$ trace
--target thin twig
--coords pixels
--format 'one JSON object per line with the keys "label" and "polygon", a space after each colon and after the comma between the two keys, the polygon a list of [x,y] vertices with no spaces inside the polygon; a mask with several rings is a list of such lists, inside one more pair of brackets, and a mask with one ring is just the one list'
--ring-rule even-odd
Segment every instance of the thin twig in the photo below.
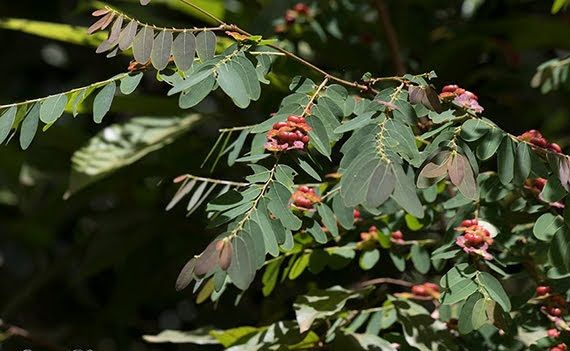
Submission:
{"label": "thin twig", "polygon": [[254,128],[257,125],[245,125],[247,126],[242,126],[227,128],[223,128],[218,130],[218,132],[223,133],[227,132],[240,131]]}
{"label": "thin twig", "polygon": [[[369,91],[376,94],[379,92],[366,85],[360,84],[356,82],[351,82],[333,75],[323,70],[293,53],[273,44],[268,44],[267,46],[280,52],[286,56],[295,60],[319,73],[325,77],[327,77],[331,80],[343,85],[352,87],[364,91]],[[198,6],[193,4],[187,0],[178,0],[193,8],[212,19],[225,28],[230,31],[234,31],[247,36],[251,36],[253,35],[234,24],[227,24],[222,20],[207,11],[202,9]]]}
{"label": "thin twig", "polygon": [[251,185],[250,183],[235,182],[233,181],[223,180],[210,178],[206,178],[193,175],[189,174],[185,174],[176,178],[177,180],[188,179],[188,178],[204,182],[215,184],[227,185],[239,187],[245,187]]}
{"label": "thin twig", "polygon": [[402,286],[406,287],[410,287],[414,285],[413,284],[409,282],[403,280],[391,278],[375,278],[377,279],[368,280],[360,283],[359,285],[363,287],[374,285],[389,284]]}
{"label": "thin twig", "polygon": [[94,87],[96,88],[107,84],[111,82],[119,80],[129,75],[131,73],[123,73],[111,78],[104,81],[97,82],[90,85],[74,89],[61,93],[50,95],[43,97],[16,103],[5,105],[0,105],[0,109],[10,108],[11,107],[29,104],[42,101],[54,96],[67,95],[79,91]]}
{"label": "thin twig", "polygon": [[176,28],[172,27],[170,28],[164,27],[160,27],[155,25],[142,22],[136,19],[131,17],[120,11],[109,6],[104,7],[111,12],[115,13],[115,15],[122,17],[128,20],[128,21],[132,21],[136,22],[139,26],[144,27],[150,27],[158,31],[172,32],[176,33],[189,32],[216,31],[225,31],[230,28],[225,24],[215,27],[210,27],[198,28],[196,27],[191,29],[185,28]]}
{"label": "thin twig", "polygon": [[329,76],[326,76],[325,78],[311,97],[306,106],[301,116],[304,117],[309,113],[314,102],[316,98],[319,94],[324,88],[328,82],[329,80]]}
{"label": "thin twig", "polygon": [[225,25],[226,23],[212,14],[196,5],[191,3],[190,1],[184,0],[179,0],[182,2],[196,10],[215,21],[216,22],[221,25]]}
{"label": "thin twig", "polygon": [[42,347],[51,351],[66,351],[66,349],[51,342],[43,339],[30,333],[28,330],[12,325],[6,323],[0,320],[0,329],[5,331],[6,335],[20,337],[34,344]]}
{"label": "thin twig", "polygon": [[401,76],[405,74],[406,70],[404,62],[401,54],[396,32],[392,23],[389,12],[384,0],[374,0],[375,6],[378,12],[379,18],[385,33],[387,42],[396,73],[397,75]]}

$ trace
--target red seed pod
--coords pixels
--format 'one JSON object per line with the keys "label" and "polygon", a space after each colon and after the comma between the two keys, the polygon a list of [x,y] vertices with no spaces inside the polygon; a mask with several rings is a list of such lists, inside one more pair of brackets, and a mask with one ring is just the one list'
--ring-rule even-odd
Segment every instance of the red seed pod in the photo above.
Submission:
{"label": "red seed pod", "polygon": [[484,236],[489,237],[491,236],[490,232],[487,229],[483,228],[481,229],[483,230],[481,230]]}
{"label": "red seed pod", "polygon": [[556,329],[552,328],[547,331],[547,335],[551,338],[558,338],[560,335],[560,331],[559,331]]}
{"label": "red seed pod", "polygon": [[537,178],[533,180],[534,186],[540,189],[541,190],[546,186],[547,180],[543,178]]}
{"label": "red seed pod", "polygon": [[295,23],[297,15],[297,13],[293,11],[289,10],[288,10],[284,17],[284,19],[287,24],[291,24]]}
{"label": "red seed pod", "polygon": [[273,129],[278,130],[283,127],[286,127],[287,125],[287,123],[285,122],[278,122],[273,125]]}
{"label": "red seed pod", "polygon": [[447,85],[443,87],[442,92],[446,93],[447,92],[451,92],[451,93],[455,92],[455,90],[459,88],[458,85]]}
{"label": "red seed pod", "polygon": [[556,307],[551,307],[553,308],[550,308],[549,314],[553,316],[558,317],[562,315],[562,311],[561,309]]}
{"label": "red seed pod", "polygon": [[469,97],[469,98],[474,100],[478,100],[478,96],[475,94],[469,91],[466,91],[462,94],[464,94]]}
{"label": "red seed pod", "polygon": [[470,246],[472,246],[474,241],[476,237],[477,236],[471,233],[467,233],[463,235],[466,241],[466,245],[467,244]]}
{"label": "red seed pod", "polygon": [[395,240],[403,240],[403,236],[404,237],[402,232],[398,230],[399,231],[396,231],[392,233],[391,234],[391,238]]}
{"label": "red seed pod", "polygon": [[310,188],[307,186],[301,186],[299,187],[299,191],[300,191],[304,193],[306,193],[310,191]]}
{"label": "red seed pod", "polygon": [[547,294],[550,293],[551,289],[549,286],[538,286],[536,289],[536,293],[538,296],[542,296]]}
{"label": "red seed pod", "polygon": [[456,95],[460,95],[464,93],[465,93],[466,90],[462,88],[459,88],[454,91],[454,92]]}
{"label": "red seed pod", "polygon": [[474,237],[471,243],[473,247],[474,246],[478,246],[480,245],[484,242],[484,238],[478,235],[474,235]]}
{"label": "red seed pod", "polygon": [[302,142],[306,144],[307,143],[309,142],[309,136],[305,135],[304,135],[301,140]]}
{"label": "red seed pod", "polygon": [[371,239],[372,237],[371,233],[367,232],[361,232],[360,235],[361,241],[367,241]]}
{"label": "red seed pod", "polygon": [[413,285],[411,289],[412,293],[417,296],[428,296],[429,294],[426,289],[423,285]]}
{"label": "red seed pod", "polygon": [[285,141],[286,139],[289,142],[293,142],[297,140],[297,136],[296,135],[294,132],[287,132]]}
{"label": "red seed pod", "polygon": [[476,219],[472,219],[468,220],[465,220],[461,222],[461,226],[464,227],[470,227],[474,225],[478,225],[478,220]]}
{"label": "red seed pod", "polygon": [[426,289],[436,292],[439,292],[439,286],[436,284],[429,282],[428,282],[423,285],[427,288]]}
{"label": "red seed pod", "polygon": [[287,118],[287,119],[289,122],[298,123],[304,122],[304,118],[303,121],[301,118],[303,117],[297,116],[292,115]]}
{"label": "red seed pod", "polygon": [[562,148],[556,143],[551,143],[550,145],[550,149],[555,152],[558,153],[562,153]]}
{"label": "red seed pod", "polygon": [[307,5],[303,3],[297,3],[293,8],[293,10],[300,14],[305,15],[307,15],[308,14],[310,9],[309,9],[308,5]]}
{"label": "red seed pod", "polygon": [[308,199],[303,197],[297,197],[294,202],[295,206],[303,208],[308,209],[312,208],[312,204],[311,200]]}
{"label": "red seed pod", "polygon": [[355,209],[353,211],[353,215],[354,219],[359,219],[361,218],[361,214],[359,210]]}
{"label": "red seed pod", "polygon": [[377,232],[378,230],[376,226],[372,226],[370,227],[369,227],[368,231],[371,232]]}

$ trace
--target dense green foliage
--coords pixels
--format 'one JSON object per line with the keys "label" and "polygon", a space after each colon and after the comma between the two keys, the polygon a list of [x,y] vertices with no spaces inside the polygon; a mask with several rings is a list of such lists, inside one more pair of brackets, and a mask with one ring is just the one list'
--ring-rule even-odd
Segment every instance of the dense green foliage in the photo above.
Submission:
{"label": "dense green foliage", "polygon": [[[6,299],[1,316],[7,348],[27,344],[58,350],[53,342],[96,349],[146,348],[199,347],[238,350],[286,349],[381,350],[565,350],[568,333],[566,296],[570,288],[570,157],[535,129],[522,133],[536,116],[553,115],[541,122],[560,133],[567,127],[569,58],[542,53],[570,48],[566,24],[548,13],[564,15],[565,1],[555,1],[550,9],[542,5],[465,0],[461,6],[448,2],[320,1],[295,4],[215,1],[141,0],[142,5],[89,3],[95,17],[88,29],[32,20],[4,19],[0,27],[93,47],[113,61],[133,58],[126,73],[42,98],[0,106],[0,141],[18,144],[32,159],[19,169],[5,168],[0,175],[13,182],[17,173],[21,187],[8,182],[0,188],[2,205],[20,215],[9,221],[3,281],[21,277],[22,291],[0,291]],[[11,327],[11,323],[31,329],[29,318],[41,328],[44,317],[29,317],[37,310],[59,316],[61,305],[42,306],[41,294],[72,300],[58,324],[72,329],[46,331],[47,340]],[[82,146],[72,137],[79,121],[69,119],[86,113],[105,127]],[[73,152],[65,203],[57,181],[57,147]],[[202,21],[193,27],[164,20],[178,10]],[[54,65],[61,64],[61,47],[44,56]],[[242,21],[252,31],[275,31],[276,40],[244,31]],[[144,116],[109,122],[110,114]],[[26,245],[45,259],[34,260],[23,251]],[[25,154],[9,146],[3,159]],[[477,95],[446,80],[477,88]],[[169,202],[165,197],[174,191],[170,179],[179,187]],[[144,322],[160,314],[160,325]]]}

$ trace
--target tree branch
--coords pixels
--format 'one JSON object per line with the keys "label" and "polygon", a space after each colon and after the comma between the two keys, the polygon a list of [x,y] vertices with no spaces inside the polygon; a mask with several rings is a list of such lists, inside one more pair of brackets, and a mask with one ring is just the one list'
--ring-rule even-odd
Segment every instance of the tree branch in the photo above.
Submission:
{"label": "tree branch", "polygon": [[36,345],[44,348],[51,351],[66,351],[66,349],[51,342],[43,339],[30,333],[29,331],[19,327],[8,324],[0,320],[0,329],[5,331],[9,336],[15,336],[20,337]]}
{"label": "tree branch", "polygon": [[395,70],[397,75],[401,76],[405,74],[406,70],[404,62],[401,54],[396,32],[392,23],[388,9],[384,0],[373,0],[374,5],[378,13],[380,21],[382,25],[384,33],[385,33],[388,46]]}
{"label": "tree branch", "polygon": [[[276,50],[288,57],[293,59],[319,73],[330,80],[346,86],[352,87],[364,91],[369,91],[377,95],[378,91],[367,85],[360,84],[356,82],[351,82],[331,74],[323,70],[293,53],[273,44],[268,44],[267,46]],[[189,0],[178,0],[183,3],[199,11],[219,24],[221,28],[226,28],[230,31],[234,31],[247,36],[251,36],[253,35],[234,24],[228,24],[223,21],[212,14],[196,5],[192,4]]]}
{"label": "tree branch", "polygon": [[367,280],[369,281],[364,281],[359,284],[362,287],[370,286],[371,285],[390,284],[397,285],[405,287],[409,287],[413,286],[413,284],[409,282],[403,280],[390,278],[376,278],[378,279]]}

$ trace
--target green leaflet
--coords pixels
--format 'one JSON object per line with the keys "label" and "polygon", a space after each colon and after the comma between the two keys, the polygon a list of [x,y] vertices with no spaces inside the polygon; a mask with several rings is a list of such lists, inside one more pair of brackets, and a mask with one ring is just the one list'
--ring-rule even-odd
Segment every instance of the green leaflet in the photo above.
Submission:
{"label": "green leaflet", "polygon": [[516,156],[514,166],[514,184],[519,185],[523,184],[526,179],[528,179],[531,170],[532,164],[530,154],[530,148],[526,143],[522,142],[517,145],[516,151]]}
{"label": "green leaflet", "polygon": [[312,117],[307,119],[307,123],[309,124],[312,129],[308,134],[310,138],[309,145],[313,145],[317,151],[326,157],[330,159],[331,151],[331,147],[326,127],[320,119]]}
{"label": "green leaflet", "polygon": [[320,215],[323,221],[323,223],[333,236],[334,237],[338,236],[339,234],[337,224],[337,220],[333,212],[326,204],[322,203],[320,203],[317,207],[318,214]]}
{"label": "green leaflet", "polygon": [[215,34],[210,31],[204,31],[196,35],[196,52],[201,61],[204,62],[213,58],[215,54],[216,44],[217,39]]}
{"label": "green leaflet", "polygon": [[116,89],[116,82],[111,82],[99,91],[95,97],[93,104],[93,119],[95,123],[101,123],[104,116],[108,113],[110,109],[115,95]]}
{"label": "green leaflet", "polygon": [[13,125],[15,121],[18,108],[16,106],[12,106],[6,111],[0,115],[0,144],[3,143],[8,136]]}
{"label": "green leaflet", "polygon": [[253,220],[249,220],[244,226],[244,229],[247,234],[242,233],[239,235],[248,235],[251,239],[252,244],[253,242],[254,252],[253,261],[255,265],[256,270],[262,267],[265,261],[266,254],[266,250],[265,241],[264,235],[258,223]]}
{"label": "green leaflet", "polygon": [[487,123],[480,119],[470,119],[465,121],[461,127],[461,136],[465,141],[472,142],[480,139],[492,129]]}
{"label": "green leaflet", "polygon": [[423,274],[427,274],[430,269],[430,257],[428,252],[423,247],[418,244],[414,244],[411,249],[411,256],[413,264],[417,271]]}
{"label": "green leaflet", "polygon": [[563,273],[570,272],[570,230],[566,229],[567,230],[560,230],[555,234],[553,239],[550,244],[548,255],[549,259],[549,263]]}
{"label": "green leaflet", "polygon": [[218,68],[218,72],[217,81],[220,87],[233,101],[239,108],[245,108],[249,106],[250,100],[246,87],[238,72],[240,68],[239,64],[233,61],[229,61]]}
{"label": "green leaflet", "polygon": [[302,254],[296,258],[288,274],[288,279],[293,280],[299,277],[305,270],[308,267],[311,254],[309,253],[304,253]]}
{"label": "green leaflet", "polygon": [[232,282],[241,290],[246,290],[253,280],[255,272],[255,263],[251,257],[250,252],[254,251],[254,247],[247,245],[245,239],[240,236],[235,236],[232,241],[232,260],[227,272]]}
{"label": "green leaflet", "polygon": [[204,79],[198,82],[191,87],[187,90],[181,93],[179,99],[179,104],[180,108],[185,109],[191,108],[195,106],[206,98],[210,93],[213,89],[216,83],[216,79],[211,74],[206,74]]}
{"label": "green leaflet", "polygon": [[291,191],[286,186],[279,182],[274,182],[268,193],[268,197],[270,200],[268,207],[271,212],[281,221],[282,225],[288,229],[297,230],[301,228],[302,222],[300,219],[293,214],[288,205],[291,195]]}
{"label": "green leaflet", "polygon": [[307,228],[307,232],[312,236],[317,243],[323,244],[327,242],[328,240],[326,233],[323,230],[320,225],[317,221],[312,221],[312,225],[311,226]]}
{"label": "green leaflet", "polygon": [[533,233],[536,238],[542,241],[550,241],[558,231],[566,227],[564,220],[561,216],[556,216],[550,213],[545,213],[538,218],[534,225],[533,229]]}
{"label": "green leaflet", "polygon": [[248,96],[251,100],[256,101],[260,98],[261,94],[261,87],[257,75],[255,68],[249,59],[242,55],[236,57],[234,63],[234,67],[236,71],[240,77],[246,89]]}
{"label": "green leaflet", "polygon": [[505,312],[510,312],[511,308],[511,303],[509,298],[499,281],[495,277],[490,274],[486,272],[480,272],[479,276],[479,280],[481,284],[489,294],[491,298],[499,304]]}
{"label": "green leaflet", "polygon": [[363,252],[361,256],[360,257],[359,263],[360,267],[364,270],[369,270],[373,268],[379,260],[380,258],[380,252],[377,248],[372,250]]}
{"label": "green leaflet", "polygon": [[[40,103],[35,103],[30,109],[27,113],[24,120],[23,120],[20,132],[20,145],[23,150],[27,149],[33,140],[38,128],[40,111]],[[0,144],[2,141],[2,135],[0,135]]]}
{"label": "green leaflet", "polygon": [[385,122],[386,136],[388,140],[384,143],[388,145],[390,149],[396,152],[405,160],[416,167],[419,167],[422,162],[421,156],[416,143],[416,139],[411,128],[407,125],[400,121],[395,119],[391,119]]}
{"label": "green leaflet", "polygon": [[253,220],[258,224],[263,234],[263,239],[265,247],[266,252],[275,257],[279,256],[279,251],[278,240],[277,236],[273,229],[272,222],[267,211],[267,201],[264,199],[262,199],[259,204],[256,210],[252,215]]}
{"label": "green leaflet", "polygon": [[[192,87],[197,86],[209,77],[213,77],[213,66],[206,64],[207,65],[194,66],[190,75],[190,76],[183,80],[178,84],[168,91],[168,96],[185,91],[192,88]],[[212,90],[210,89],[206,95]]]}
{"label": "green leaflet", "polygon": [[297,298],[293,306],[295,310],[296,318],[301,333],[309,330],[315,320],[322,319],[335,314],[342,310],[347,301],[361,296],[361,292],[356,292],[344,289],[338,286],[324,290],[311,290],[308,294]]}
{"label": "green leaflet", "polygon": [[58,95],[52,96],[41,102],[40,111],[40,117],[41,121],[47,124],[54,123],[63,113],[65,109],[68,100],[66,94],[62,94]]}
{"label": "green leaflet", "polygon": [[135,91],[138,86],[144,75],[142,72],[140,72],[135,74],[126,76],[120,80],[120,90],[122,94],[128,95]]}
{"label": "green leaflet", "polygon": [[417,194],[416,187],[413,180],[413,175],[407,175],[400,164],[392,163],[392,168],[396,183],[392,198],[409,213],[415,217],[420,219],[424,217],[424,210]]}
{"label": "green leaflet", "polygon": [[345,206],[341,196],[338,194],[333,197],[332,204],[332,208],[334,213],[338,220],[340,225],[344,228],[348,230],[353,228],[355,219],[354,218],[354,208]]}
{"label": "green leaflet", "polygon": [[316,180],[320,182],[322,180],[318,172],[314,169],[312,165],[303,158],[298,157],[300,158],[296,158],[297,163],[301,168],[306,173]]}
{"label": "green leaflet", "polygon": [[375,112],[367,112],[357,116],[338,127],[334,131],[334,133],[340,134],[357,129],[364,127],[372,121],[372,117],[377,113]]}
{"label": "green leaflet", "polygon": [[269,296],[274,289],[277,283],[279,275],[281,265],[284,259],[284,256],[282,256],[272,261],[267,266],[262,277],[262,283],[263,285],[262,292],[265,297]]}
{"label": "green leaflet", "polygon": [[546,184],[539,196],[542,200],[549,202],[556,202],[561,200],[567,195],[566,191],[560,182],[560,181],[556,175],[551,175],[548,179]]}
{"label": "green leaflet", "polygon": [[442,297],[441,300],[442,304],[453,304],[462,301],[466,299],[478,290],[478,286],[473,280],[469,279],[461,279],[454,284],[448,287],[446,291],[442,293]]}
{"label": "green leaflet", "polygon": [[154,41],[151,52],[150,57],[152,64],[157,71],[161,71],[168,66],[168,62],[170,58],[170,52],[172,49],[172,43],[174,39],[171,31],[166,31],[164,30],[159,32]]}
{"label": "green leaflet", "polygon": [[458,321],[458,329],[461,334],[467,334],[474,330],[473,321],[473,310],[476,303],[482,298],[482,294],[477,293],[470,296],[461,308],[461,310]]}
{"label": "green leaflet", "polygon": [[187,71],[191,67],[193,63],[196,50],[196,38],[192,32],[187,32],[185,31],[177,35],[172,44],[172,53],[176,66],[182,71]]}
{"label": "green leaflet", "polygon": [[153,29],[148,26],[144,26],[135,37],[133,43],[133,56],[137,62],[146,63],[151,59],[151,55],[153,47],[154,39],[154,33]]}
{"label": "green leaflet", "polygon": [[486,160],[490,158],[495,155],[505,135],[503,131],[497,128],[496,128],[489,131],[479,142],[476,152],[477,157],[481,160]]}
{"label": "green leaflet", "polygon": [[503,185],[509,185],[512,181],[514,176],[515,156],[514,149],[514,145],[512,141],[509,137],[505,137],[503,140],[498,150],[497,158],[498,166],[498,175],[500,180]]}
{"label": "green leaflet", "polygon": [[372,152],[366,153],[358,157],[350,166],[341,179],[341,195],[346,206],[355,206],[361,204],[371,207],[377,207],[384,203],[390,196],[395,189],[397,181],[392,167],[377,157],[373,149]]}

